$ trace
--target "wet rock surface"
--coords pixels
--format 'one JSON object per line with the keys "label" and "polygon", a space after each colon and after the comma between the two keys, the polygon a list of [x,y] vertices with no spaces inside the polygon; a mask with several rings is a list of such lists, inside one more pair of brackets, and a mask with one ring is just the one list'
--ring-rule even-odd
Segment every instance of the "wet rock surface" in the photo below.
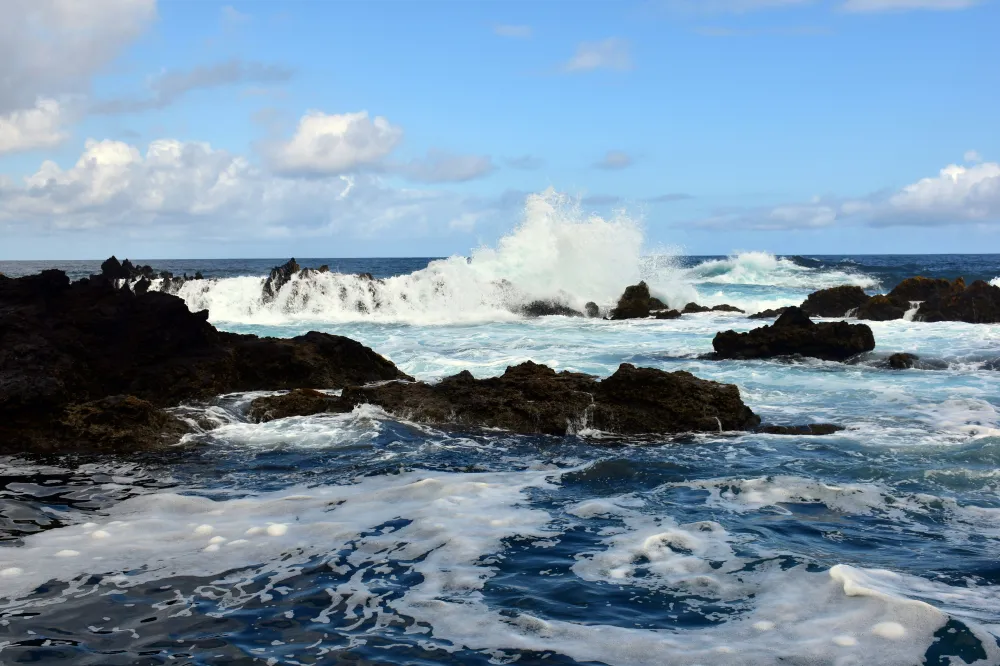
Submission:
{"label": "wet rock surface", "polygon": [[[326,404],[330,411],[348,411],[360,404],[376,405],[399,417],[422,423],[468,427],[499,428],[517,433],[563,435],[589,428],[620,434],[664,434],[745,430],[756,427],[760,420],[742,401],[737,387],[700,379],[686,372],[667,372],[624,364],[611,376],[602,380],[581,373],[556,372],[546,366],[527,362],[508,368],[502,376],[478,380],[467,370],[433,384],[418,382],[390,382],[375,386],[345,388],[341,397]],[[251,406],[251,413],[261,415],[281,404],[283,413],[295,401],[310,409],[317,407],[321,400],[318,396],[301,396],[280,401],[270,398],[257,399]]]}
{"label": "wet rock surface", "polygon": [[690,302],[685,306],[681,312],[684,314],[689,314],[709,312],[728,312],[745,313],[745,311],[737,307],[726,304],[717,305],[712,307],[704,306],[698,304],[694,302]]}
{"label": "wet rock surface", "polygon": [[903,319],[905,314],[909,309],[909,303],[901,301],[882,295],[875,295],[859,307],[855,315],[857,319],[861,320],[880,321],[887,321]]}
{"label": "wet rock surface", "polygon": [[738,333],[732,330],[718,333],[712,342],[716,359],[754,359],[798,355],[833,361],[843,361],[857,354],[873,350],[875,346],[874,334],[867,325],[838,322],[814,323],[803,309],[793,307],[786,310],[773,325],[760,327],[745,333]]}
{"label": "wet rock surface", "polygon": [[853,286],[841,286],[820,290],[809,295],[800,308],[811,316],[826,317],[845,317],[850,312],[862,306],[870,297],[861,287]]}
{"label": "wet rock surface", "polygon": [[817,424],[811,424],[790,426],[770,425],[759,426],[754,432],[765,434],[796,436],[823,436],[837,433],[846,430],[843,426],[832,424],[821,423]]}
{"label": "wet rock surface", "polygon": [[610,314],[608,319],[619,320],[641,318],[648,318],[654,311],[663,310],[669,310],[668,306],[657,298],[651,296],[647,284],[643,281],[635,285],[627,287]]}
{"label": "wet rock surface", "polygon": [[1000,288],[978,279],[966,288],[963,281],[956,281],[948,291],[941,290],[933,294],[920,305],[915,317],[919,321],[933,322],[950,321],[959,321],[969,323],[984,324],[1000,323]]}
{"label": "wet rock surface", "polygon": [[919,361],[919,357],[913,354],[907,353],[898,353],[890,356],[887,362],[889,367],[893,369],[910,369],[914,367],[917,361]]}
{"label": "wet rock surface", "polygon": [[776,319],[787,310],[790,309],[787,307],[780,307],[782,308],[770,309],[766,309],[755,314],[749,315],[748,319]]}
{"label": "wet rock surface", "polygon": [[526,316],[532,317],[549,316],[558,315],[558,316],[581,317],[585,315],[583,313],[558,302],[550,301],[537,300],[529,303],[521,308],[520,312]]}
{"label": "wet rock surface", "polygon": [[341,404],[338,398],[314,389],[296,389],[288,393],[280,395],[258,398],[253,401],[247,413],[247,417],[254,422],[264,422],[294,416],[307,416],[322,413],[341,410]]}
{"label": "wet rock surface", "polygon": [[61,447],[130,445],[127,437],[108,439],[76,417],[65,422],[60,416],[78,405],[114,396],[131,396],[159,408],[235,391],[294,389],[304,387],[338,388],[351,384],[406,377],[389,361],[352,339],[313,332],[286,340],[220,332],[208,323],[208,311],[192,313],[180,298],[156,291],[136,294],[102,275],[71,284],[64,272],[51,269],[29,277],[0,280],[0,449],[9,450],[57,449]]}

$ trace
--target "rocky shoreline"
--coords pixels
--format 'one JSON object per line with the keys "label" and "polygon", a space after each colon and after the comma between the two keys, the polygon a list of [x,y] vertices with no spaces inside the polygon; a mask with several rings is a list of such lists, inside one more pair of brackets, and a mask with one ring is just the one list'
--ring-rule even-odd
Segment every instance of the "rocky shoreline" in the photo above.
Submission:
{"label": "rocky shoreline", "polygon": [[[58,269],[16,279],[0,277],[0,452],[32,452],[79,450],[133,451],[173,444],[192,427],[166,410],[184,403],[209,400],[226,393],[263,390],[285,392],[253,401],[247,416],[256,422],[328,412],[341,413],[367,403],[414,422],[468,428],[501,428],[515,433],[565,435],[592,429],[622,435],[733,431],[754,431],[772,434],[831,434],[839,425],[768,426],[742,401],[738,387],[701,379],[684,371],[670,372],[624,364],[607,379],[556,370],[529,362],[510,367],[499,377],[478,380],[466,371],[432,384],[414,381],[387,359],[350,338],[313,332],[286,340],[221,332],[208,322],[208,311],[191,312],[183,300],[170,293],[187,281],[204,279],[202,275],[177,277],[112,257],[102,265],[102,273],[73,283]],[[910,278],[885,295],[870,296],[858,287],[838,287],[812,293],[801,306],[757,313],[750,318],[776,317],[776,322],[744,333],[723,330],[713,339],[714,359],[756,359],[798,355],[842,362],[876,348],[872,329],[861,323],[811,321],[815,316],[883,320],[912,315],[914,320],[989,322],[1000,319],[1000,289],[984,283]],[[642,282],[627,288],[606,318],[614,320],[643,318],[672,319],[707,312],[746,313],[730,305],[707,307],[694,303],[672,310]],[[273,269],[263,282],[263,298],[273,298],[294,276],[330,270],[303,268],[294,260]],[[524,316],[600,316],[599,306],[590,302],[582,313],[560,303],[537,301],[522,307]],[[920,367],[912,353],[892,354],[886,366],[895,370]],[[317,389],[342,391],[338,396]]]}

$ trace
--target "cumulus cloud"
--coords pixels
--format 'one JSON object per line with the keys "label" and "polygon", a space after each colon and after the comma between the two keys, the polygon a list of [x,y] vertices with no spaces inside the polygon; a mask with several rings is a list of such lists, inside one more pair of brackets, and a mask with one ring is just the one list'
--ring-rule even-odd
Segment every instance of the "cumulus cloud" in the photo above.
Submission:
{"label": "cumulus cloud", "polygon": [[426,157],[414,160],[396,167],[396,171],[414,181],[427,183],[460,182],[471,180],[489,175],[496,168],[489,156],[469,155],[458,155],[436,150],[430,150]]}
{"label": "cumulus cloud", "polygon": [[140,97],[126,97],[99,102],[92,107],[91,112],[105,114],[128,113],[164,108],[191,91],[230,85],[249,84],[271,84],[288,82],[293,74],[292,70],[284,66],[254,62],[245,62],[238,59],[234,59],[227,62],[180,71],[166,72],[150,81],[150,94]]}
{"label": "cumulus cloud", "polygon": [[843,11],[863,13],[900,11],[919,10],[957,10],[966,9],[981,4],[982,0],[846,0],[842,6]]}
{"label": "cumulus cloud", "polygon": [[388,187],[375,175],[355,175],[321,179],[283,177],[260,169],[244,158],[202,143],[163,139],[151,142],[145,150],[123,142],[89,140],[77,162],[66,169],[49,160],[19,185],[8,181],[0,183],[0,223],[30,232],[114,229],[134,235],[242,240],[248,238],[299,237],[342,232],[358,237],[373,237],[391,228],[398,235],[419,235],[467,230],[501,208],[499,202],[471,200],[445,191]]}
{"label": "cumulus cloud", "polygon": [[389,123],[384,117],[378,116],[371,119],[366,111],[341,114],[328,114],[318,111],[310,111],[300,119],[297,129],[290,140],[270,144],[263,149],[271,165],[276,171],[287,174],[312,175],[337,175],[376,165],[396,148],[403,135],[402,129]]}
{"label": "cumulus cloud", "polygon": [[524,25],[499,24],[494,26],[493,30],[496,35],[503,37],[519,39],[525,39],[530,38],[533,34],[532,26]]}
{"label": "cumulus cloud", "polygon": [[968,163],[978,163],[984,160],[977,150],[967,150],[964,155],[964,161]]}
{"label": "cumulus cloud", "polygon": [[54,147],[66,139],[67,135],[63,127],[67,110],[56,100],[42,98],[37,101],[34,108],[16,111],[0,116],[0,154]]}
{"label": "cumulus cloud", "polygon": [[634,161],[632,157],[626,152],[619,150],[609,150],[601,160],[594,164],[596,168],[608,170],[617,170],[626,168],[632,165]]}
{"label": "cumulus cloud", "polygon": [[68,0],[4,0],[0,23],[0,114],[35,108],[37,99],[88,92],[92,77],[120,54],[122,50],[142,34],[156,17],[156,0],[90,0],[83,2]]}
{"label": "cumulus cloud", "polygon": [[818,199],[802,204],[790,204],[767,208],[729,210],[698,221],[696,225],[709,228],[738,228],[767,230],[821,228],[840,223],[858,223],[873,226],[941,226],[972,222],[1000,224],[1000,163],[984,162],[970,166],[950,165],[941,170],[938,175],[921,179],[894,192],[876,194],[860,199]]}
{"label": "cumulus cloud", "polygon": [[564,66],[564,71],[571,73],[586,72],[603,69],[617,71],[626,71],[633,68],[629,43],[625,40],[618,38],[609,38],[601,41],[580,43],[574,55]]}

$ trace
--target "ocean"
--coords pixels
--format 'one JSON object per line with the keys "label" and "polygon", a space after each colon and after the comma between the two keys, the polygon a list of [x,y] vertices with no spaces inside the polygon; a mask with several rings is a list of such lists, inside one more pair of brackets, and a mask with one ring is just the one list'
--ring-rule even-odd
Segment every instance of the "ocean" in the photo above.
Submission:
{"label": "ocean", "polygon": [[[586,430],[563,438],[422,426],[361,406],[352,413],[249,423],[243,414],[254,394],[227,395],[177,412],[216,425],[188,438],[191,446],[129,457],[0,457],[0,663],[149,664],[787,664],[888,665],[1000,663],[1000,326],[957,323],[871,322],[877,350],[845,364],[812,360],[714,361],[702,358],[720,329],[746,330],[764,324],[737,313],[703,313],[672,320],[616,320],[517,315],[518,306],[537,298],[611,306],[624,287],[643,278],[669,305],[729,303],[748,311],[799,303],[815,289],[850,283],[875,293],[911,276],[998,280],[1000,255],[780,256],[751,251],[727,257],[693,257],[644,251],[641,233],[623,222],[530,220],[495,246],[448,259],[296,259],[304,266],[330,265],[331,272],[292,281],[267,305],[260,300],[263,276],[286,259],[142,261],[177,274],[201,271],[207,279],[185,283],[178,294],[222,329],[281,337],[317,330],[355,337],[419,379],[432,381],[464,370],[485,378],[525,360],[606,377],[625,362],[737,384],[748,405],[769,424],[837,423],[847,430],[821,438],[732,433],[629,439]],[[13,276],[58,266],[77,278],[95,272],[100,262],[2,262],[0,272]],[[918,354],[925,369],[889,371],[883,360],[894,351]],[[383,280],[373,283],[352,275],[363,271]]]}

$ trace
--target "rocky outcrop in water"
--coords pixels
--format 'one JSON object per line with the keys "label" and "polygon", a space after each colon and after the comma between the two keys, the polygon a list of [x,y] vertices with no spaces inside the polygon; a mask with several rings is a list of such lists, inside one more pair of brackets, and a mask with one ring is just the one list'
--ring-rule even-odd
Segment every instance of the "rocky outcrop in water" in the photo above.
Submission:
{"label": "rocky outcrop in water", "polygon": [[846,430],[843,426],[832,424],[821,423],[819,424],[811,424],[791,426],[767,425],[756,428],[755,432],[766,434],[796,436],[823,436],[837,433]]}
{"label": "rocky outcrop in water", "polygon": [[920,321],[932,322],[951,321],[959,321],[969,323],[984,324],[1000,323],[1000,288],[978,279],[966,288],[963,282],[956,281],[948,291],[942,290],[933,294],[920,305],[915,318]]}
{"label": "rocky outcrop in water", "polygon": [[591,301],[585,304],[585,313],[588,318],[594,318],[599,317],[600,313],[600,307],[596,303]]}
{"label": "rocky outcrop in water", "polygon": [[580,317],[584,316],[582,313],[561,303],[553,301],[535,300],[520,308],[520,313],[526,316],[532,317],[551,316],[555,315],[573,317]]}
{"label": "rocky outcrop in water", "polygon": [[793,307],[786,310],[773,325],[760,327],[745,333],[738,333],[731,330],[718,333],[712,341],[716,359],[755,359],[797,355],[833,361],[843,361],[857,354],[875,349],[874,334],[867,325],[842,322],[814,323],[802,308]]}
{"label": "rocky outcrop in water", "polygon": [[669,311],[668,306],[657,298],[651,296],[647,284],[643,280],[637,284],[627,287],[618,301],[616,306],[611,312],[608,318],[614,320],[618,320],[642,318],[647,318],[657,311]]}
{"label": "rocky outcrop in water", "polygon": [[845,317],[850,312],[860,307],[870,298],[861,287],[853,286],[841,286],[820,290],[810,294],[802,304],[801,309],[811,316],[824,317]]}
{"label": "rocky outcrop in water", "polygon": [[761,421],[741,400],[738,387],[700,379],[684,371],[668,372],[624,364],[611,376],[602,380],[581,373],[557,372],[545,366],[529,362],[510,367],[499,377],[477,380],[467,370],[433,384],[418,382],[390,382],[372,386],[346,388],[338,399],[297,392],[255,400],[250,409],[251,416],[261,420],[300,413],[299,410],[348,411],[361,404],[374,404],[397,416],[420,423],[473,427],[501,428],[515,433],[561,435],[589,428],[617,434],[665,434],[745,430],[757,427]]}
{"label": "rocky outcrop in water", "polygon": [[890,356],[887,362],[890,369],[912,369],[919,358],[918,356],[908,353],[897,353]]}
{"label": "rocky outcrop in water", "polygon": [[[192,313],[180,298],[154,291],[138,295],[102,276],[71,283],[63,271],[52,270],[17,279],[0,279],[0,449],[8,451],[47,450],[85,446],[104,448],[145,441],[152,446],[160,441],[143,433],[155,431],[156,419],[143,417],[142,401],[158,409],[227,392],[308,387],[336,388],[360,383],[406,377],[392,363],[361,344],[347,338],[313,332],[286,340],[220,332],[208,323],[208,311]],[[133,430],[132,439],[125,435],[108,438],[100,434],[101,414]],[[121,396],[119,403],[100,403],[111,396]],[[128,407],[131,420],[124,418],[122,404]]]}
{"label": "rocky outcrop in water", "polygon": [[782,308],[770,309],[766,309],[755,314],[749,315],[748,319],[775,319],[789,309],[788,307],[780,307]]}
{"label": "rocky outcrop in water", "polygon": [[681,310],[682,314],[692,314],[710,312],[732,312],[745,313],[745,311],[734,306],[726,304],[717,305],[712,307],[704,306],[698,304],[694,302],[690,302]]}
{"label": "rocky outcrop in water", "polygon": [[858,308],[854,316],[859,320],[880,321],[885,321],[898,320],[903,318],[909,308],[909,303],[898,301],[883,295],[877,295],[872,297]]}

